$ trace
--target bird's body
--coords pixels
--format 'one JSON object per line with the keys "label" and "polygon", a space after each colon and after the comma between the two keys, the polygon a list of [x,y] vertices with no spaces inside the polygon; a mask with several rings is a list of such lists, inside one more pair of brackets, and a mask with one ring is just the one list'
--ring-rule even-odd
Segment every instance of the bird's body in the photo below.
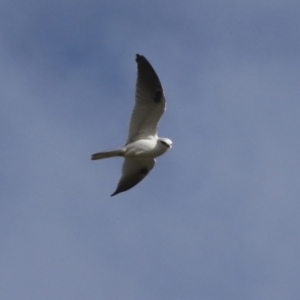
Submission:
{"label": "bird's body", "polygon": [[120,156],[125,158],[122,170],[122,176],[119,182],[116,190],[111,196],[127,190],[131,188],[141,181],[150,171],[154,166],[155,162],[155,158],[163,154],[172,147],[172,141],[167,138],[158,138],[157,133],[158,123],[166,107],[163,90],[158,77],[150,64],[145,57],[137,54],[136,59],[138,66],[138,75],[136,89],[136,97],[135,106],[131,117],[127,142],[124,147],[114,150],[92,154],[92,160]]}

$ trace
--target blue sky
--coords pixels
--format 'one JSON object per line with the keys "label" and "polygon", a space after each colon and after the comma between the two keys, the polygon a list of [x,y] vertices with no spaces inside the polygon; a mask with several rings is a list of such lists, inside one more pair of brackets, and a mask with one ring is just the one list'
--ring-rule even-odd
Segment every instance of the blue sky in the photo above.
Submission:
{"label": "blue sky", "polygon": [[[5,300],[76,299],[244,299],[298,299],[300,292],[299,234],[300,194],[300,100],[300,4],[296,1],[126,1],[16,1],[3,1],[0,6],[0,61],[1,65],[0,120],[1,145],[0,202],[0,298]],[[113,159],[94,162],[89,159],[92,153],[124,145],[126,138],[129,118],[133,105],[136,70],[135,53],[144,54],[156,70],[164,87],[168,108],[161,122],[159,135],[173,139],[173,149],[161,158],[147,178],[131,190],[111,198],[120,176],[122,159]]]}

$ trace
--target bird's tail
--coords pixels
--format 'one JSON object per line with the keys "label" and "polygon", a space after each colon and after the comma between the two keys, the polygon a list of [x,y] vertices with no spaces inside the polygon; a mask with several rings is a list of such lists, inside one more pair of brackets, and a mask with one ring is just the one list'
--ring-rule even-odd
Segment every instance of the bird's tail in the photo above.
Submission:
{"label": "bird's tail", "polygon": [[104,152],[100,152],[98,153],[92,154],[91,159],[94,160],[102,159],[107,158],[119,156],[123,156],[124,152],[124,149],[122,148],[118,149]]}

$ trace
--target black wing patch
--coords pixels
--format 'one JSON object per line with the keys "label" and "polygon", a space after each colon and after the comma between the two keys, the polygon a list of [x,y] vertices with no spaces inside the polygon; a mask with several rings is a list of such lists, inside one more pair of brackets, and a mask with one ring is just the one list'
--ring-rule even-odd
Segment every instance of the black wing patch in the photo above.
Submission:
{"label": "black wing patch", "polygon": [[149,171],[147,168],[141,168],[140,170],[140,174],[145,175],[147,175]]}
{"label": "black wing patch", "polygon": [[155,93],[154,100],[155,103],[160,103],[162,99],[163,93],[161,90],[157,90]]}

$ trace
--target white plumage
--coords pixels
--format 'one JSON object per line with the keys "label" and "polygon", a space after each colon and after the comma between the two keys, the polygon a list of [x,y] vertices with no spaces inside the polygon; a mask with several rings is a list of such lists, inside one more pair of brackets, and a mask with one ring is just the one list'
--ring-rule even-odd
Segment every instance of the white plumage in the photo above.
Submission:
{"label": "white plumage", "polygon": [[140,182],[151,170],[154,166],[155,162],[155,158],[163,154],[172,147],[172,141],[167,138],[159,138],[157,135],[159,121],[166,108],[166,103],[162,87],[159,79],[156,73],[148,61],[144,56],[137,54],[136,59],[138,70],[135,97],[135,105],[131,116],[128,136],[126,144],[123,148],[110,151],[96,153],[92,155],[92,160],[120,156],[125,157],[122,170],[122,176],[115,191],[111,196],[125,191],[131,188]]}

